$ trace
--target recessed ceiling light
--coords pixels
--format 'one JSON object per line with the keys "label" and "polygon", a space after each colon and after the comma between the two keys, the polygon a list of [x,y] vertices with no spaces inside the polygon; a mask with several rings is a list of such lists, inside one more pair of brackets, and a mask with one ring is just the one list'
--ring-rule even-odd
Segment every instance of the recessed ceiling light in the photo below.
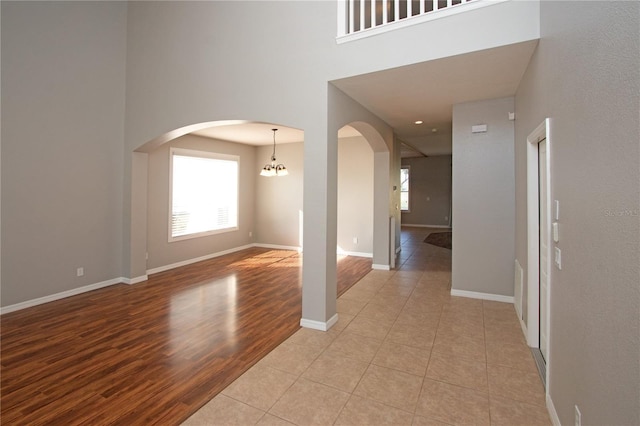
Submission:
{"label": "recessed ceiling light", "polygon": [[431,132],[432,130],[432,133],[436,133],[438,129],[436,128],[432,128]]}
{"label": "recessed ceiling light", "polygon": [[418,125],[423,124],[423,121],[422,120],[418,120],[414,122],[416,123],[414,124]]}

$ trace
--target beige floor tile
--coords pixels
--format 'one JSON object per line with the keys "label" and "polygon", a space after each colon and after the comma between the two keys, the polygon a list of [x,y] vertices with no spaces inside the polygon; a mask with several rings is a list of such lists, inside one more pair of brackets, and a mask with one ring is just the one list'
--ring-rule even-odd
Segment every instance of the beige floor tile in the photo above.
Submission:
{"label": "beige floor tile", "polygon": [[524,371],[537,372],[537,368],[534,359],[528,346],[523,343],[514,344],[490,340],[486,342],[487,365],[500,365],[509,367]]}
{"label": "beige floor tile", "polygon": [[302,377],[309,380],[336,388],[349,393],[353,391],[366,370],[369,364],[349,358],[347,358],[336,352],[327,351],[317,358],[305,372]]}
{"label": "beige floor tile", "polygon": [[183,423],[181,425],[188,426],[221,425],[251,425],[256,423],[265,413],[262,411],[242,403],[226,396],[219,394]]}
{"label": "beige floor tile", "polygon": [[368,363],[372,360],[382,343],[382,340],[372,338],[352,333],[344,330],[327,349],[328,352],[337,352],[342,356]]}
{"label": "beige floor tile", "polygon": [[298,376],[303,373],[320,354],[323,349],[317,346],[299,345],[288,342],[284,342],[271,352],[259,362],[259,366],[266,366]]}
{"label": "beige floor tile", "polygon": [[424,326],[432,327],[437,326],[440,320],[440,313],[437,311],[425,311],[414,306],[405,306],[396,320],[396,323],[419,327]]}
{"label": "beige floor tile", "polygon": [[387,368],[374,365],[370,365],[353,394],[362,397],[370,399],[407,411],[413,412],[419,395],[422,383],[422,378],[411,374]]}
{"label": "beige floor tile", "polygon": [[513,332],[519,335],[524,337],[524,334],[522,330],[522,327],[516,315],[505,315],[502,319],[498,316],[492,316],[484,315],[484,321],[485,327],[490,329],[501,330],[508,330]]}
{"label": "beige floor tile", "polygon": [[414,289],[415,285],[406,282],[402,283],[397,283],[390,280],[387,284],[386,284],[379,290],[378,295],[408,297],[411,295]]}
{"label": "beige floor tile", "polygon": [[484,362],[470,361],[466,359],[436,352],[434,348],[430,358],[426,374],[427,378],[473,389],[486,392],[488,389],[486,364]]}
{"label": "beige floor tile", "polygon": [[277,400],[296,380],[296,376],[269,367],[256,365],[246,372],[229,386],[223,390],[222,394],[261,410],[267,411]]}
{"label": "beige floor tile", "polygon": [[517,344],[526,344],[526,342],[522,329],[519,325],[512,325],[496,322],[491,322],[491,320],[487,320],[485,324],[485,335],[486,341],[499,342]]}
{"label": "beige floor tile", "polygon": [[420,280],[424,274],[424,271],[397,271],[391,278],[391,280],[401,281],[416,282]]}
{"label": "beige floor tile", "polygon": [[412,426],[450,426],[446,423],[445,423],[432,419],[423,416],[419,416],[415,415],[412,424]]}
{"label": "beige floor tile", "polygon": [[386,340],[392,342],[418,348],[431,348],[435,339],[436,331],[436,326],[426,326],[418,327],[396,322],[387,335]]}
{"label": "beige floor tile", "polygon": [[445,316],[442,317],[438,327],[438,332],[442,335],[455,336],[460,335],[478,339],[484,336],[484,327],[482,321],[455,321]]}
{"label": "beige floor tile", "polygon": [[377,293],[385,284],[388,280],[388,277],[382,278],[369,278],[369,275],[367,275],[352,287],[359,290],[364,290],[370,292]]}
{"label": "beige floor tile", "polygon": [[394,323],[394,320],[384,319],[373,319],[358,315],[352,320],[346,328],[345,331],[367,337],[383,340],[386,336]]}
{"label": "beige floor tile", "polygon": [[313,330],[308,328],[302,328],[287,339],[287,342],[300,345],[316,346],[321,348],[325,348],[333,342],[337,335],[336,333],[325,332],[317,330]]}
{"label": "beige floor tile", "polygon": [[498,397],[492,397],[490,404],[491,421],[492,425],[501,426],[499,425],[509,426],[516,425],[539,426],[549,426],[552,424],[546,407],[528,404]]}
{"label": "beige floor tile", "polygon": [[415,290],[404,305],[404,309],[411,310],[417,310],[422,312],[440,315],[442,313],[442,309],[445,302],[445,297],[436,294],[423,292],[417,294]]}
{"label": "beige floor tile", "polygon": [[411,425],[413,416],[411,413],[397,409],[381,403],[356,396],[352,396],[340,414],[335,424],[340,426],[355,425],[377,425],[381,426],[385,425],[394,426]]}
{"label": "beige floor tile", "polygon": [[294,424],[268,413],[266,413],[258,422],[255,426],[290,426],[294,425]]}
{"label": "beige floor tile", "polygon": [[492,397],[494,396],[506,398],[534,405],[545,406],[546,404],[544,389],[540,378],[537,371],[524,371],[502,366],[491,365],[487,367],[490,393]]}
{"label": "beige floor tile", "polygon": [[374,298],[378,291],[365,290],[361,288],[353,288],[353,287],[342,294],[341,298],[363,302],[368,302]]}
{"label": "beige floor tile", "polygon": [[433,350],[439,353],[454,357],[464,358],[473,361],[486,362],[486,351],[483,336],[477,336],[461,334],[452,334],[440,329],[439,327],[434,341]]}
{"label": "beige floor tile", "polygon": [[338,320],[329,331],[331,333],[339,334],[339,332],[343,331],[348,325],[355,317],[355,315],[348,314],[344,313],[339,313],[338,316]]}
{"label": "beige floor tile", "polygon": [[376,320],[380,320],[386,322],[394,322],[398,316],[402,308],[394,305],[385,305],[373,304],[369,303],[359,312],[358,317],[364,317]]}
{"label": "beige floor tile", "polygon": [[337,299],[337,310],[336,308],[338,314],[348,314],[354,316],[358,314],[367,304],[367,302],[349,299],[341,298]]}
{"label": "beige floor tile", "polygon": [[489,400],[487,394],[478,391],[431,380],[425,379],[423,385],[421,394],[416,409],[416,415],[425,417],[453,425],[459,424],[490,425],[489,406]]}
{"label": "beige floor tile", "polygon": [[419,376],[425,375],[430,353],[430,349],[424,349],[403,345],[388,341],[385,341],[378,351],[371,364],[402,371]]}
{"label": "beige floor tile", "polygon": [[298,425],[324,425],[333,424],[337,417],[349,398],[349,394],[330,387],[301,378],[292,386],[288,390],[277,402],[271,409],[269,413],[288,421]]}
{"label": "beige floor tile", "polygon": [[372,304],[377,304],[385,306],[393,306],[401,308],[406,304],[408,297],[398,296],[394,296],[379,294],[373,298],[368,302]]}

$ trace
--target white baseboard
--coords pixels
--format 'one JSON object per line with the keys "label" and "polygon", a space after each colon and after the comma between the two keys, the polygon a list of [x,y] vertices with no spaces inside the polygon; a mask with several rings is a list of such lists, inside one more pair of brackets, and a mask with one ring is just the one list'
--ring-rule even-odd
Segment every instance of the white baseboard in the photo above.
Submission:
{"label": "white baseboard", "polygon": [[337,323],[338,319],[338,314],[334,314],[328,321],[324,322],[306,319],[302,318],[300,321],[300,325],[305,328],[323,331],[328,331],[331,327]]}
{"label": "white baseboard", "polygon": [[339,255],[350,256],[367,258],[371,258],[373,257],[373,253],[359,252],[354,252],[342,250],[338,250],[337,253]]}
{"label": "white baseboard", "polygon": [[39,305],[76,295],[113,285],[123,283],[124,278],[120,277],[89,285],[54,294],[26,301],[0,308],[0,315]]}
{"label": "white baseboard", "polygon": [[550,418],[554,426],[561,426],[561,423],[552,400],[550,396],[547,391],[546,400],[546,404],[548,412],[550,416]]}
{"label": "white baseboard", "polygon": [[373,264],[372,267],[372,269],[377,270],[383,270],[387,271],[391,270],[390,265],[378,264]]}
{"label": "white baseboard", "polygon": [[251,244],[243,246],[234,248],[218,252],[195,258],[189,259],[171,264],[154,268],[147,270],[147,275],[150,275],[187,265],[225,255],[256,246],[256,244]]}
{"label": "white baseboard", "polygon": [[148,280],[148,275],[144,275],[138,277],[130,278],[122,277],[121,279],[124,284],[132,285],[135,284]]}
{"label": "white baseboard", "polygon": [[297,246],[287,246],[283,245],[265,244],[255,243],[250,246],[252,247],[256,247],[273,249],[282,250],[293,250],[298,252],[302,252],[302,248]]}
{"label": "white baseboard", "polygon": [[415,227],[430,228],[434,228],[449,229],[452,227],[448,225],[437,225],[417,224],[406,224],[402,223],[401,226],[404,227]]}
{"label": "white baseboard", "polygon": [[463,290],[451,289],[451,295],[454,296],[464,297],[478,299],[493,301],[509,303],[514,304],[514,296],[509,296],[499,295],[486,293],[476,292]]}

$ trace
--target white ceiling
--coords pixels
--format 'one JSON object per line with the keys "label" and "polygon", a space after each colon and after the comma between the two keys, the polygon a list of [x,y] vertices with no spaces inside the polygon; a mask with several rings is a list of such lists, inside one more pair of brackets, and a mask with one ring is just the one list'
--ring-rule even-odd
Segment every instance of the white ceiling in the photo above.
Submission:
{"label": "white ceiling", "polygon": [[[299,129],[276,125],[268,123],[254,122],[248,123],[227,125],[211,127],[194,132],[194,134],[215,139],[258,146],[263,145],[269,145],[273,143],[273,128],[278,129],[275,136],[277,144],[304,142],[304,132]],[[339,131],[339,137],[348,137],[361,135],[356,130],[348,125]]]}
{"label": "white ceiling", "polygon": [[[427,155],[451,154],[450,137],[453,105],[459,103],[510,96],[514,95],[537,44],[535,40],[527,42],[461,55],[333,81],[333,84],[389,124],[400,139],[407,142],[410,147],[403,147],[403,156],[420,155],[416,149]],[[305,133],[301,130],[265,123],[248,123],[214,127],[195,132],[196,134],[217,139],[256,145],[267,145],[273,143],[273,128],[278,128],[276,139],[277,144],[303,141]],[[359,135],[353,128],[347,127],[339,133],[340,138]],[[417,120],[423,120],[423,125],[413,124]]]}

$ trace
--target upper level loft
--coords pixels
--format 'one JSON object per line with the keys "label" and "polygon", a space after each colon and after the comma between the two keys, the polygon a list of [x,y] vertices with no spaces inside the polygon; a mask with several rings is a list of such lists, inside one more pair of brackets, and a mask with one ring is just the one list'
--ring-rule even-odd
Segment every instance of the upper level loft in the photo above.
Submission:
{"label": "upper level loft", "polygon": [[338,43],[354,40],[413,25],[496,4],[507,0],[338,0]]}

